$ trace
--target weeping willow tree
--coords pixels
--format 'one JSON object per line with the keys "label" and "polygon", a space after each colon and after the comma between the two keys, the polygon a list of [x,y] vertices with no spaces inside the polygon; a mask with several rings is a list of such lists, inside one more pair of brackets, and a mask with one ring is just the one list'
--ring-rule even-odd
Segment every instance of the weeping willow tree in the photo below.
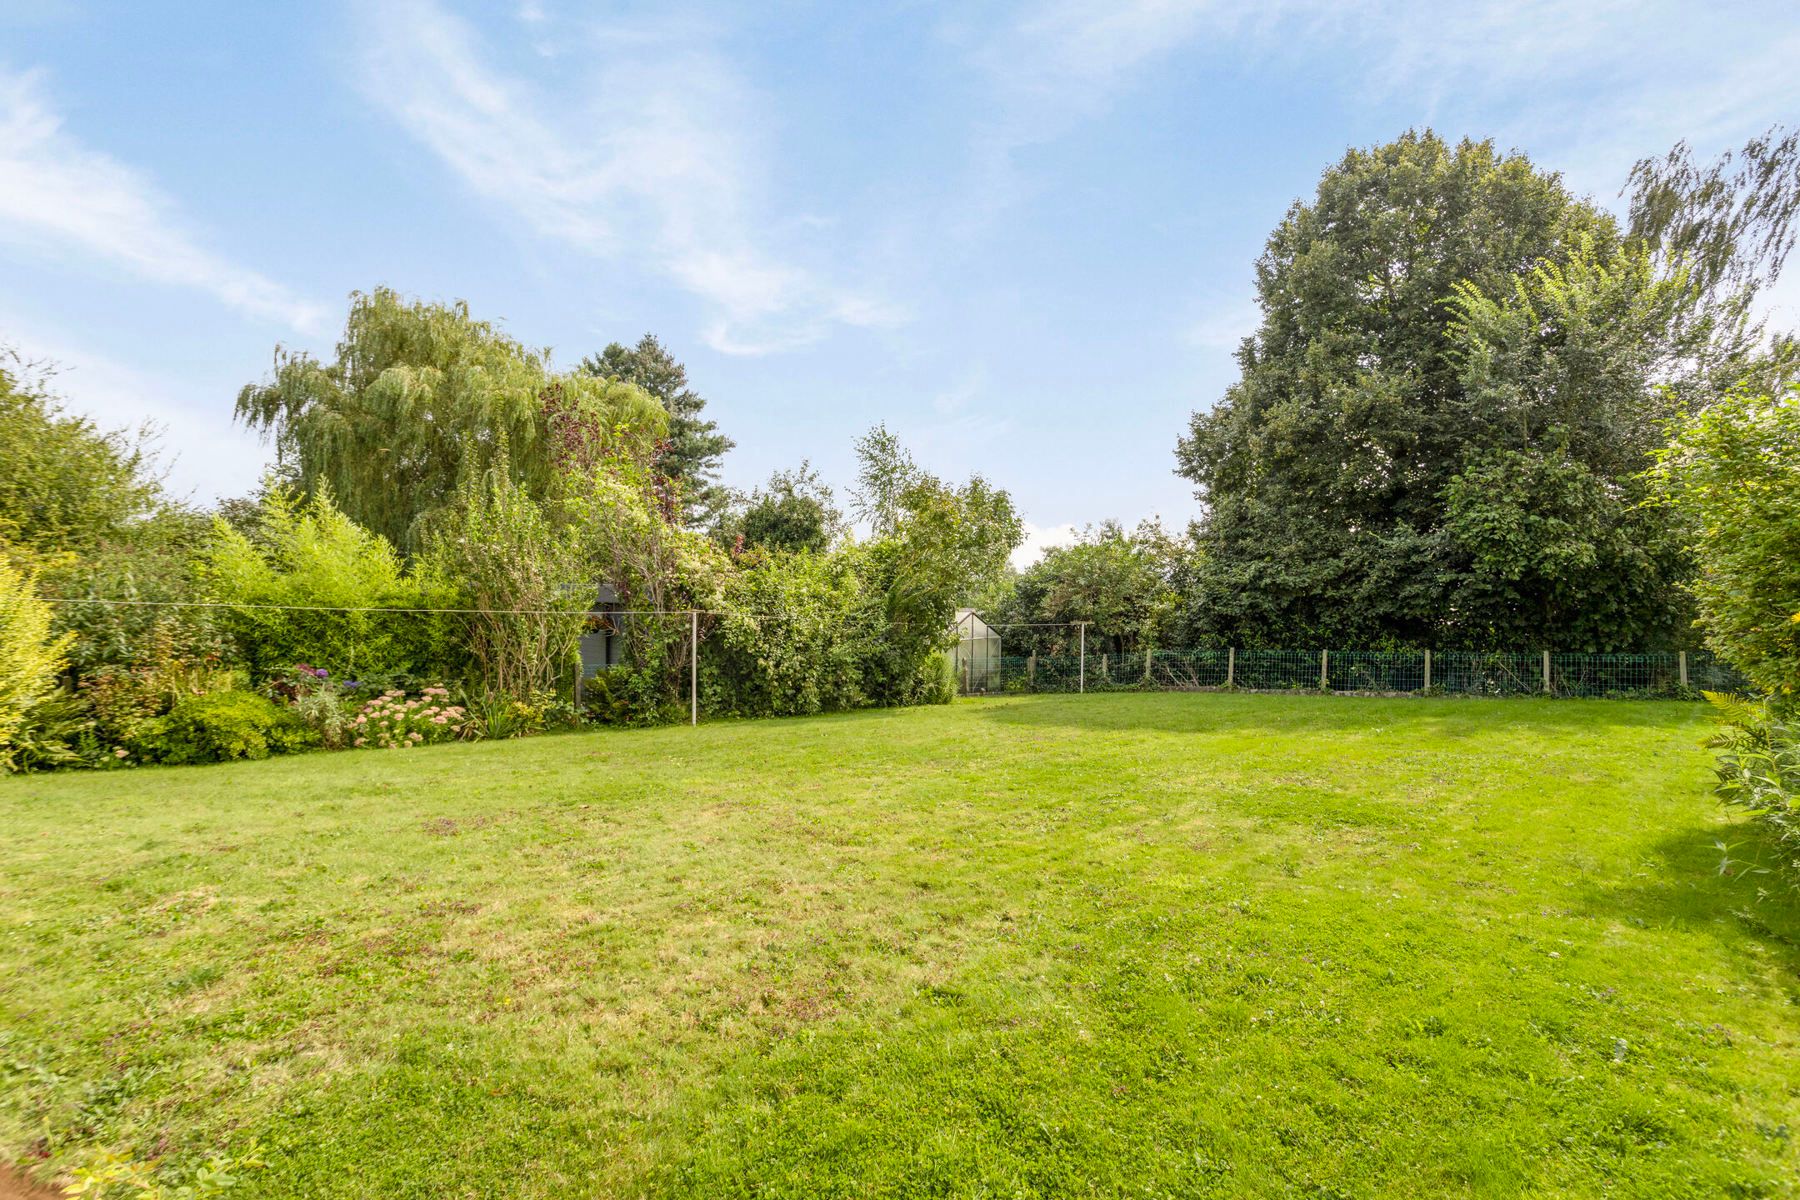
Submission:
{"label": "weeping willow tree", "polygon": [[579,373],[553,374],[547,350],[529,348],[470,314],[466,303],[438,304],[411,300],[388,288],[368,293],[353,293],[344,333],[332,362],[278,347],[271,376],[240,391],[237,418],[274,439],[283,471],[307,494],[327,486],[342,512],[412,554],[422,546],[431,524],[455,501],[459,479],[486,474],[498,462],[525,494],[542,498],[557,477],[555,421],[546,411],[546,397],[554,394],[556,411],[578,410],[585,426],[602,430],[617,449],[648,456],[668,426],[662,406],[631,383]]}

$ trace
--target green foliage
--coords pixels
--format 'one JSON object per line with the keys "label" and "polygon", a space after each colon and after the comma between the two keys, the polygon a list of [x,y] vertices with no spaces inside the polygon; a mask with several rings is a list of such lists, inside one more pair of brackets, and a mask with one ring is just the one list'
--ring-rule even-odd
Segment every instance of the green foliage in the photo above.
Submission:
{"label": "green foliage", "polygon": [[132,739],[130,749],[146,762],[174,765],[223,762],[238,759],[258,759],[308,749],[319,745],[319,735],[300,716],[260,695],[246,691],[230,690],[189,697],[176,704],[168,714],[144,723]]}
{"label": "green foliage", "polygon": [[856,444],[861,464],[857,508],[876,530],[872,540],[848,550],[863,587],[864,622],[872,635],[862,659],[864,696],[876,704],[916,704],[934,696],[941,680],[936,658],[955,641],[952,625],[957,607],[1003,580],[1009,555],[1022,539],[1022,523],[1008,494],[975,475],[958,488],[919,469],[895,437],[879,425]]}
{"label": "green foliage", "polygon": [[1694,164],[1687,142],[1678,143],[1663,159],[1641,159],[1631,171],[1631,231],[1669,262],[1689,264],[1704,289],[1755,292],[1777,280],[1796,239],[1795,217],[1800,214],[1800,133],[1775,126],[1737,151],[1727,152],[1707,168]]}
{"label": "green foliage", "polygon": [[1736,390],[1720,402],[1675,424],[1670,445],[1660,453],[1648,478],[1658,495],[1682,519],[1682,530],[1701,568],[1692,586],[1707,644],[1759,688],[1776,696],[1800,694],[1800,385],[1791,385],[1776,396]]}
{"label": "green foliage", "polygon": [[1770,838],[1792,885],[1800,888],[1800,726],[1793,723],[1793,704],[1776,705],[1708,692],[1707,697],[1716,706],[1721,728],[1707,743],[1718,751],[1715,791],[1723,803],[1745,811]]}
{"label": "green foliage", "polygon": [[[1083,531],[1073,545],[1048,549],[1040,560],[1021,572],[989,620],[1001,628],[1008,654],[1074,652],[1075,631],[1065,626],[1076,621],[1091,622],[1086,641],[1091,652],[1134,652],[1169,640],[1171,620],[1179,602],[1174,582],[1185,548],[1153,521],[1141,523],[1132,533],[1110,521]],[[1061,625],[1065,628],[1032,628],[1041,624]]]}
{"label": "green foliage", "polygon": [[853,555],[806,552],[751,552],[741,556],[722,593],[724,615],[718,617],[703,648],[707,711],[750,716],[795,715],[854,708],[863,702],[862,658],[870,652],[873,635]]}
{"label": "green foliage", "polygon": [[854,448],[859,462],[858,484],[852,496],[852,511],[855,518],[868,522],[877,538],[891,534],[902,518],[905,492],[924,474],[897,437],[882,424],[878,424],[856,441]]}
{"label": "green foliage", "polygon": [[1664,515],[1642,509],[1638,476],[1659,440],[1660,422],[1709,396],[1747,366],[1753,342],[1741,298],[1715,302],[1681,270],[1659,274],[1644,249],[1622,245],[1611,218],[1568,193],[1558,178],[1482,142],[1451,146],[1428,132],[1348,155],[1322,179],[1314,202],[1292,208],[1257,265],[1263,325],[1239,352],[1242,377],[1211,412],[1196,414],[1177,458],[1209,506],[1198,530],[1203,557],[1192,570],[1188,620],[1200,637],[1246,644],[1428,645],[1479,648],[1543,645],[1591,651],[1640,649],[1678,642],[1686,614],[1680,584],[1689,568]]}
{"label": "green foliage", "polygon": [[0,348],[0,501],[0,538],[12,543],[16,552],[44,556],[86,553],[106,539],[115,538],[165,504],[160,482],[153,472],[147,430],[132,434],[103,430],[85,418],[68,415],[12,352]]}
{"label": "green foliage", "polygon": [[85,763],[83,748],[92,744],[91,733],[94,723],[82,696],[65,687],[41,697],[25,712],[23,720],[10,736],[11,769],[20,773],[28,773]]}
{"label": "green foliage", "polygon": [[257,679],[267,679],[301,661],[326,667],[337,677],[444,676],[459,660],[450,618],[409,610],[453,607],[454,594],[427,565],[408,570],[386,538],[361,527],[337,507],[328,487],[305,500],[278,486],[266,491],[253,533],[247,535],[218,518],[203,559],[204,579],[212,600],[234,606],[218,609],[217,624],[231,641],[237,660]]}
{"label": "green foliage", "polygon": [[74,639],[72,634],[53,634],[51,608],[36,595],[34,573],[14,562],[4,541],[0,541],[0,774],[15,769],[24,738],[30,733],[34,761],[45,751],[44,740],[35,731],[42,729],[42,714],[33,715],[57,690],[57,678],[66,665],[66,653]]}
{"label": "green foliage", "polygon": [[590,590],[602,582],[612,587],[621,606],[635,614],[624,617],[626,665],[635,672],[630,685],[609,688],[612,703],[629,698],[632,708],[629,723],[655,722],[675,713],[678,697],[685,697],[694,628],[683,609],[717,610],[730,564],[724,551],[709,537],[674,523],[671,499],[658,472],[639,459],[611,454],[591,471],[569,476],[562,506],[585,565]]}
{"label": "green foliage", "polygon": [[224,652],[225,643],[213,610],[195,604],[208,598],[195,563],[211,540],[213,522],[201,513],[167,506],[119,536],[106,538],[78,557],[70,555],[45,567],[43,577],[45,591],[71,601],[55,606],[56,628],[76,635],[69,652],[71,669],[79,678],[138,660],[152,642],[167,642],[175,655],[193,661]]}
{"label": "green foliage", "polygon": [[[667,672],[660,662],[653,667],[614,666],[589,677],[584,681],[581,718],[599,724],[625,726],[651,726],[677,723],[688,718],[688,711],[672,692]],[[729,707],[713,707],[714,692],[709,692],[708,715],[735,715]],[[496,736],[493,724],[488,720],[489,736]],[[513,719],[507,714],[502,721]]]}
{"label": "green foliage", "polygon": [[842,518],[834,504],[832,492],[806,461],[795,471],[775,471],[766,487],[752,492],[740,516],[723,530],[729,544],[741,537],[742,545],[776,551],[827,551],[841,530]]}
{"label": "green foliage", "polygon": [[574,669],[580,633],[598,586],[580,549],[577,527],[557,520],[515,480],[502,445],[491,468],[464,478],[456,502],[427,543],[425,561],[437,576],[455,581],[458,606],[476,611],[464,619],[468,649],[480,689],[521,701],[556,688]]}
{"label": "green foliage", "polygon": [[543,498],[557,477],[554,442],[544,419],[542,394],[554,384],[592,425],[645,453],[666,426],[661,408],[637,387],[579,373],[553,376],[547,351],[530,349],[471,316],[465,303],[446,305],[409,301],[386,287],[355,294],[334,362],[322,363],[307,355],[278,348],[270,380],[243,388],[237,400],[237,416],[252,427],[272,433],[285,466],[305,489],[327,488],[347,516],[410,554],[423,545],[431,519],[455,500],[459,478],[482,476],[494,467],[499,447],[507,447],[505,469],[530,497]]}
{"label": "green foliage", "polygon": [[717,480],[722,456],[735,446],[731,438],[717,432],[717,423],[701,417],[707,401],[689,386],[685,368],[652,334],[646,333],[633,348],[612,342],[598,355],[584,359],[580,369],[589,375],[634,385],[655,400],[667,414],[667,436],[657,455],[657,469],[678,484],[684,523],[694,527],[705,523],[708,516],[722,512],[728,496]]}

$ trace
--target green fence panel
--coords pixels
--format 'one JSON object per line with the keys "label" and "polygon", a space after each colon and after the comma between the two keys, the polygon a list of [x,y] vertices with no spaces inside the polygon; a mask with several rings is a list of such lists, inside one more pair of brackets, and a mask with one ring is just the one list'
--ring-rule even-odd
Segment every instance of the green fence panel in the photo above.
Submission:
{"label": "green fence panel", "polygon": [[[1317,690],[1377,694],[1413,694],[1426,688],[1426,654],[1422,651],[1329,651],[1303,650],[1243,648],[1236,650],[1093,652],[1085,660],[1085,690],[1095,692],[1127,690],[1198,690],[1234,686],[1251,691]],[[1434,694],[1473,696],[1697,698],[1701,691],[1750,692],[1747,681],[1708,651],[1690,651],[1684,656],[1673,651],[1630,654],[1549,653],[1547,687],[1544,651],[1505,652],[1438,651],[1431,654],[1429,683]],[[968,693],[1075,692],[1083,687],[1083,661],[1078,654],[996,657],[986,667],[975,666],[958,677],[958,689]]]}

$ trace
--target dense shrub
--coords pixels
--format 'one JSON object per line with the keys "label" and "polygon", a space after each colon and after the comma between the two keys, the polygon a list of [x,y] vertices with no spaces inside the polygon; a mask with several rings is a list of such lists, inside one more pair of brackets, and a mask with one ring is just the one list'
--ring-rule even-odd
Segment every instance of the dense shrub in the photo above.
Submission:
{"label": "dense shrub", "polygon": [[[0,542],[0,771],[15,770],[17,753],[28,732],[43,728],[33,712],[56,692],[58,675],[66,663],[66,652],[73,639],[70,634],[53,635],[51,608],[36,596],[33,574],[15,565]],[[33,732],[32,746],[40,747],[44,740]]]}
{"label": "dense shrub", "polygon": [[708,710],[753,716],[808,714],[854,707],[863,702],[861,660],[870,639],[865,606],[860,604],[860,585],[849,555],[753,551],[740,557],[738,571],[725,583],[723,611],[706,643]]}
{"label": "dense shrub", "polygon": [[176,704],[168,714],[144,723],[133,737],[130,748],[142,761],[175,765],[263,758],[312,748],[319,744],[319,734],[293,712],[256,693],[234,690],[189,697]]}
{"label": "dense shrub", "polygon": [[1677,511],[1701,570],[1693,587],[1708,645],[1765,692],[1780,696],[1800,694],[1800,385],[1791,385],[1778,397],[1738,391],[1680,424],[1651,476],[1661,496]]}
{"label": "dense shrub", "polygon": [[76,635],[69,651],[70,670],[79,677],[140,660],[154,639],[175,655],[193,662],[222,654],[226,645],[217,626],[215,610],[193,603],[207,599],[194,562],[211,537],[212,521],[196,513],[168,509],[121,536],[109,537],[81,555],[47,565],[42,576],[43,591],[66,599],[55,607],[56,629]]}
{"label": "dense shrub", "polygon": [[1708,698],[1720,709],[1721,729],[1708,743],[1718,751],[1715,792],[1724,803],[1748,812],[1770,837],[1792,884],[1800,885],[1800,730],[1792,706],[1751,701],[1708,693]]}
{"label": "dense shrub", "polygon": [[453,592],[427,571],[408,570],[387,540],[358,526],[336,508],[326,491],[303,503],[278,487],[268,490],[250,535],[218,519],[202,567],[213,599],[242,607],[221,608],[219,619],[240,661],[258,681],[268,679],[298,661],[320,664],[343,676],[442,678],[457,671],[462,652],[454,618],[417,610],[452,607]]}

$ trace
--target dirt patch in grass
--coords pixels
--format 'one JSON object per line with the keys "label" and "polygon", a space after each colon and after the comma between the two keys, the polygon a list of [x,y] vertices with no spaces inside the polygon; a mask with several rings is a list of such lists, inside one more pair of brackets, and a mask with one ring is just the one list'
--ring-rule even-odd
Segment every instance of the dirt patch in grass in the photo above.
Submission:
{"label": "dirt patch in grass", "polygon": [[64,1200],[64,1192],[32,1182],[8,1167],[0,1164],[0,1200]]}

